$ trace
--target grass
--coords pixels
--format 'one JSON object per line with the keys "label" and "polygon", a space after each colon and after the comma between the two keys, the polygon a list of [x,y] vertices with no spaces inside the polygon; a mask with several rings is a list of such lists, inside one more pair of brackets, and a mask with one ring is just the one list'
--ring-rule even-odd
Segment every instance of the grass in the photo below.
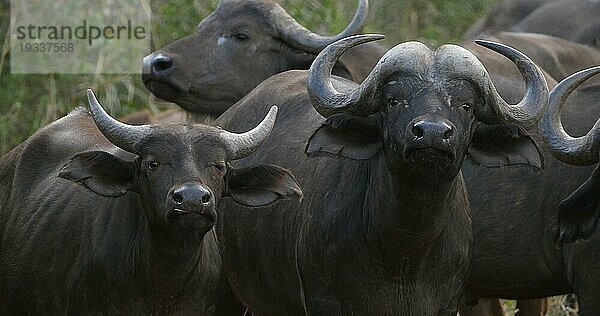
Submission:
{"label": "grass", "polygon": [[[9,0],[0,0],[0,153],[6,152],[28,137],[39,128],[64,115],[78,105],[84,104],[84,90],[89,87],[97,91],[110,113],[118,117],[143,108],[155,112],[173,106],[158,101],[148,93],[142,83],[139,75],[66,75],[62,74],[42,75],[19,75],[9,73],[9,47],[7,37],[9,21]],[[448,42],[459,42],[462,35],[469,25],[485,12],[494,0],[423,0],[419,1],[399,0],[371,0],[369,22],[365,31],[386,34],[385,46],[392,46],[405,40],[419,40],[433,46]],[[153,12],[152,37],[153,47],[157,48],[194,31],[197,23],[217,6],[219,0],[151,0]],[[352,16],[355,9],[355,1],[325,0],[280,0],[281,5],[301,23],[319,33],[337,33],[343,29]]]}

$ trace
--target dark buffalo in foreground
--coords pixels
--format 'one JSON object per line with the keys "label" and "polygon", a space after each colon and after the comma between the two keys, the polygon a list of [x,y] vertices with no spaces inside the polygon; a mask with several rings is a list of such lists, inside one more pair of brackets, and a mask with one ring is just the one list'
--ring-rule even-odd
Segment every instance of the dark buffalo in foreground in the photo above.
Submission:
{"label": "dark buffalo in foreground", "polygon": [[8,196],[3,198],[1,210],[0,277],[0,313],[5,314],[160,314],[194,314],[204,315],[242,313],[223,281],[219,257],[212,229],[217,217],[216,206],[223,197],[229,196],[238,203],[248,206],[262,206],[288,196],[300,196],[301,192],[288,170],[272,165],[255,165],[240,169],[229,167],[229,162],[252,154],[269,135],[275,120],[276,108],[253,130],[242,134],[231,133],[219,128],[200,125],[165,124],[133,126],[120,123],[107,115],[89,90],[90,114],[81,108],[40,130],[20,146],[0,160],[1,171],[11,166],[14,170]]}
{"label": "dark buffalo in foreground", "polygon": [[[549,108],[540,124],[540,129],[553,156],[566,163],[574,165],[590,165],[597,164],[600,160],[600,119],[585,136],[573,137],[566,132],[562,125],[561,113],[567,99],[572,92],[586,80],[600,73],[600,66],[585,70],[575,74],[562,82],[554,88],[551,95]],[[557,239],[558,243],[572,243],[580,239],[589,239],[597,231],[600,218],[600,170],[598,165],[589,178],[581,186],[562,202],[558,210]],[[598,238],[594,244],[598,248]],[[596,293],[600,294],[599,288]],[[600,98],[596,101],[600,102]]]}
{"label": "dark buffalo in foreground", "polygon": [[454,315],[471,254],[471,227],[467,194],[460,170],[465,155],[491,167],[522,163],[540,167],[541,163],[537,148],[517,123],[532,124],[541,114],[547,95],[547,88],[540,70],[524,56],[508,47],[486,42],[487,46],[513,59],[527,79],[526,98],[516,106],[506,104],[497,93],[484,67],[470,52],[458,46],[446,45],[432,51],[419,42],[402,43],[386,53],[361,85],[330,74],[333,66],[346,49],[376,36],[356,36],[332,44],[317,57],[310,71],[289,71],[269,78],[219,118],[218,125],[240,131],[259,118],[254,113],[264,111],[264,99],[279,105],[281,114],[274,128],[278,138],[270,138],[253,157],[238,161],[241,166],[252,164],[254,158],[290,165],[304,191],[304,203],[284,202],[261,212],[247,211],[229,203],[223,206],[217,231],[225,272],[238,297],[256,314],[387,315]]}
{"label": "dark buffalo in foreground", "polygon": [[[368,0],[360,0],[355,16],[347,28],[337,35],[328,37],[318,35],[300,25],[278,4],[271,0],[222,0],[214,12],[200,22],[195,33],[172,43],[145,57],[143,63],[142,78],[147,88],[159,98],[176,103],[192,114],[218,116],[245,95],[265,79],[277,73],[293,69],[308,69],[318,53],[329,44],[337,40],[360,32],[366,20],[368,12]],[[352,51],[336,65],[336,74],[358,82],[362,81],[386,50],[377,44],[367,44]]]}

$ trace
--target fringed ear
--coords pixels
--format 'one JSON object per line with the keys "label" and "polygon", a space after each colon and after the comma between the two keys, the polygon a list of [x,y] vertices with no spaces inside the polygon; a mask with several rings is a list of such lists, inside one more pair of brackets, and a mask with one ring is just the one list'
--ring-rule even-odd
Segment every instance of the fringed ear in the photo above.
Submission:
{"label": "fringed ear", "polygon": [[59,173],[59,177],[81,184],[97,194],[109,197],[117,197],[123,195],[129,190],[133,188],[135,166],[135,162],[126,161],[109,153],[102,151],[90,151],[77,154],[70,159],[61,169]]}
{"label": "fringed ear", "polygon": [[487,125],[480,122],[475,128],[472,140],[468,150],[468,155],[476,162],[481,165],[488,167],[498,167],[521,164],[530,165],[539,169],[543,168],[543,156],[538,146],[526,130],[516,125]]}
{"label": "fringed ear", "polygon": [[597,166],[590,178],[585,181],[581,186],[568,197],[561,202],[558,211],[558,233],[557,240],[558,244],[571,243],[581,239],[589,239],[597,230],[600,217],[600,166]]}
{"label": "fringed ear", "polygon": [[230,196],[238,203],[245,206],[256,207],[268,205],[278,200],[292,197],[301,199],[303,194],[296,180],[289,170],[274,165],[263,164],[251,167],[236,169],[229,166],[227,176],[227,191],[225,195]]}
{"label": "fringed ear", "polygon": [[307,155],[310,157],[332,155],[339,156],[355,160],[364,160],[369,159],[381,152],[383,144],[377,133],[377,127],[370,119],[346,114],[338,114],[330,117],[318,128],[310,138],[305,150]]}

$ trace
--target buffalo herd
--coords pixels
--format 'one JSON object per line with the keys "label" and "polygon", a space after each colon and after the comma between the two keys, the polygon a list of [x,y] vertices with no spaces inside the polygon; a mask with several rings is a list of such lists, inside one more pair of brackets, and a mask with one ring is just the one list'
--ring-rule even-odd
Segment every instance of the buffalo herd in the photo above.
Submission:
{"label": "buffalo herd", "polygon": [[368,16],[368,0],[360,0],[351,23],[337,35],[321,36],[305,28],[273,0],[221,0],[214,12],[200,22],[195,32],[151,53],[142,60],[142,82],[155,95],[183,108],[156,116],[141,112],[117,120],[108,115],[92,91],[87,90],[88,108],[75,108],[71,113],[41,129],[0,158],[0,314],[313,315],[504,315],[497,298],[517,299],[520,315],[544,315],[547,296],[576,294],[580,315],[600,315],[600,167],[600,99],[600,9],[600,0],[507,0],[499,3],[467,32],[463,46],[448,44],[432,49],[417,41],[401,43],[389,49],[377,43],[384,35],[361,33]]}

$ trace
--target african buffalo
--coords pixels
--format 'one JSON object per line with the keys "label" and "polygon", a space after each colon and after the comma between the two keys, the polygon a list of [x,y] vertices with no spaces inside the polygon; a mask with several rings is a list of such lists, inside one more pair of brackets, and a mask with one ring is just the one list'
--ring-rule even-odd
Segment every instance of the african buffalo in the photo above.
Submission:
{"label": "african buffalo", "polygon": [[[600,73],[600,66],[580,71],[566,79],[553,89],[549,104],[549,108],[540,124],[540,130],[553,156],[566,163],[578,166],[597,164],[600,160],[600,119],[596,122],[594,126],[585,136],[577,137],[570,136],[564,129],[562,125],[561,114],[566,100],[572,92],[586,80]],[[580,239],[589,239],[597,230],[600,217],[600,174],[599,167],[596,167],[589,178],[574,192],[560,204],[558,212],[558,225],[557,238],[559,243],[572,243]],[[597,249],[599,238],[595,238],[596,242],[591,242]],[[596,304],[600,304],[600,300],[596,294]],[[600,293],[598,288],[596,293]],[[596,102],[600,102],[599,98]]]}
{"label": "african buffalo", "polygon": [[464,36],[464,40],[469,40],[474,38],[480,34],[493,34],[500,31],[504,31],[508,30],[540,6],[554,0],[504,0],[496,3],[485,16],[476,21],[466,32]]}
{"label": "african buffalo", "polygon": [[[548,69],[552,76],[545,72],[548,84],[551,88],[558,83],[551,77],[555,76],[561,79],[578,70],[600,64],[600,53],[596,50],[580,44],[541,34],[504,32],[500,32],[492,36],[481,36],[481,38],[500,42],[524,51],[537,64],[544,70]],[[469,42],[462,45],[477,56],[482,62],[488,71],[501,96],[511,102],[518,102],[524,88],[517,70],[509,61],[489,51]],[[520,315],[540,315],[544,303],[523,300],[519,300],[518,305]],[[577,102],[584,104],[589,103],[588,99],[595,94],[593,87],[574,94],[570,103]],[[476,250],[483,253],[475,252],[474,257],[484,256],[490,249],[477,247],[479,237],[487,240],[486,227],[479,231],[475,230]],[[507,243],[503,248],[490,252],[495,256],[499,256],[501,252],[505,252],[505,257],[513,253],[512,249],[516,243]],[[465,307],[461,309],[461,315],[481,315],[477,312],[467,313],[469,308]],[[507,298],[515,297],[503,290],[502,295]],[[495,262],[499,264],[507,264],[511,261],[508,259]],[[493,313],[487,308],[489,315],[504,315],[497,312]],[[492,235],[499,233],[495,228],[488,232]],[[515,231],[507,230],[507,234],[519,234]],[[479,205],[476,201],[472,201],[472,207]],[[481,224],[480,219],[476,217],[474,222]],[[500,310],[500,304],[496,303],[496,310]],[[493,288],[493,283],[488,283],[488,288]],[[470,306],[475,301],[471,301],[465,304]],[[475,177],[475,186],[480,181]],[[490,241],[485,241],[481,244],[488,245]],[[478,211],[474,210],[473,214],[477,217]],[[487,271],[493,274],[491,266]],[[495,204],[491,200],[487,206]],[[496,264],[490,260],[486,264]],[[540,230],[532,225],[531,229]],[[554,185],[551,178],[549,185]],[[513,225],[507,221],[505,225]],[[507,236],[507,241],[512,239]],[[581,120],[576,124],[582,124]],[[507,177],[505,181],[511,181]],[[485,296],[491,296],[488,292]]]}
{"label": "african buffalo", "polygon": [[257,127],[243,134],[230,133],[220,128],[198,125],[164,124],[133,126],[118,122],[106,114],[90,89],[88,93],[90,113],[80,109],[40,130],[0,161],[0,170],[14,168],[9,196],[3,198],[0,217],[1,238],[0,251],[0,314],[190,314],[209,315],[218,313],[228,315],[240,311],[222,279],[220,260],[213,233],[209,233],[217,217],[216,206],[223,197],[230,196],[235,202],[248,206],[262,206],[289,196],[301,197],[301,192],[292,175],[285,169],[272,165],[255,165],[238,169],[230,166],[229,162],[252,154],[269,135],[274,123],[277,109],[273,108]]}
{"label": "african buffalo", "polygon": [[475,38],[480,34],[493,35],[501,31],[509,31],[546,34],[598,48],[600,44],[600,23],[597,18],[600,14],[600,2],[592,0],[507,0],[499,3],[490,10],[486,15],[471,26],[464,36],[466,40]]}
{"label": "african buffalo", "polygon": [[[600,281],[599,267],[595,249],[592,245],[598,245],[599,236],[591,237],[595,242],[565,246],[558,250],[555,241],[557,216],[555,212],[562,199],[577,189],[592,173],[592,167],[575,167],[553,158],[549,150],[544,149],[545,165],[543,170],[535,171],[520,167],[513,167],[500,170],[487,170],[471,164],[464,164],[462,169],[469,192],[474,230],[474,254],[470,272],[464,287],[470,297],[500,297],[522,299],[550,296],[575,292],[580,300],[580,311],[585,315],[594,315],[600,313],[600,305],[597,299]],[[572,135],[583,135],[595,121],[600,108],[600,85],[589,85],[573,93],[562,116],[565,128]],[[529,132],[537,142],[542,143],[542,138],[536,129]]]}
{"label": "african buffalo", "polygon": [[600,1],[590,0],[560,0],[558,1],[552,1],[539,7],[518,23],[513,26],[510,30],[521,32],[540,33],[555,36],[587,45],[597,45],[600,38],[600,24],[597,19],[600,15]]}
{"label": "african buffalo", "polygon": [[[277,3],[271,0],[222,0],[214,12],[200,22],[195,33],[172,43],[145,57],[143,61],[142,79],[149,90],[161,99],[176,103],[185,109],[195,122],[194,113],[199,116],[210,115],[216,116],[222,113],[265,79],[277,73],[293,69],[308,69],[317,54],[327,45],[346,36],[359,33],[365,23],[368,12],[368,0],[360,0],[356,13],[351,23],[340,34],[330,37],[320,36],[306,29],[297,22]],[[362,81],[386,50],[377,44],[368,44],[353,50],[339,62],[335,73],[357,82]]]}
{"label": "african buffalo", "polygon": [[225,272],[238,297],[254,314],[391,315],[456,315],[457,302],[471,256],[471,223],[466,191],[460,169],[465,154],[490,167],[521,163],[541,167],[541,161],[536,146],[516,123],[532,125],[541,114],[547,97],[547,87],[541,71],[521,53],[502,45],[486,42],[482,44],[512,59],[523,73],[527,82],[526,97],[516,106],[508,105],[498,94],[482,64],[468,51],[456,45],[446,45],[432,51],[418,41],[401,44],[386,53],[361,85],[330,74],[341,53],[353,46],[379,37],[371,35],[351,37],[332,44],[317,57],[309,72],[298,70],[285,72],[269,78],[217,119],[218,125],[234,130],[245,129],[264,108],[264,99],[279,105],[281,114],[273,132],[281,137],[269,139],[254,156],[238,161],[241,166],[253,164],[253,158],[289,165],[304,189],[304,203],[284,202],[261,212],[248,211],[226,201],[221,209],[217,234]]}

